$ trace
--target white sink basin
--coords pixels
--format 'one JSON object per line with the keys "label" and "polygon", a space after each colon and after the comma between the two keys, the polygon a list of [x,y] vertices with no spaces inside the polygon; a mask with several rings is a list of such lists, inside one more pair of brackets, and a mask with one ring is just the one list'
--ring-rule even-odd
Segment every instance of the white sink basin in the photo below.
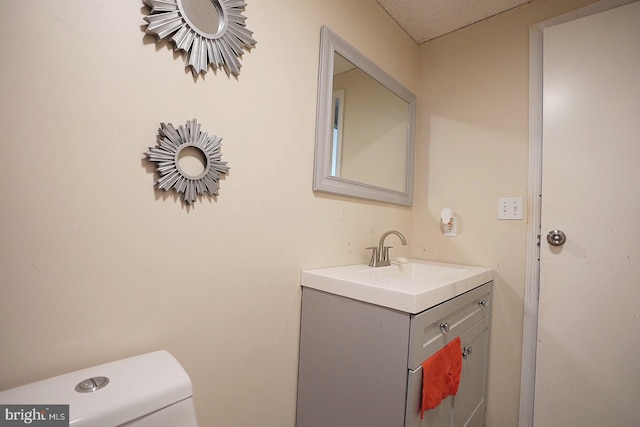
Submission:
{"label": "white sink basin", "polygon": [[410,259],[405,264],[393,263],[389,266],[372,268],[362,264],[306,270],[302,271],[301,282],[303,286],[386,307],[410,313],[418,313],[429,308],[492,280],[492,270],[487,268]]}

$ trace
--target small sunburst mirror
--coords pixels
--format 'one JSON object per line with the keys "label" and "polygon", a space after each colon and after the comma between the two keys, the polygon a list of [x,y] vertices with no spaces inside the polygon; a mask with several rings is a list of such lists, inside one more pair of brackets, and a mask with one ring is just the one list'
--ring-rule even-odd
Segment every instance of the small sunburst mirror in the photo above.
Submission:
{"label": "small sunburst mirror", "polygon": [[246,5],[242,0],[143,0],[144,4],[151,8],[150,13],[144,18],[147,23],[146,33],[155,35],[160,40],[170,36],[176,50],[183,51],[188,58],[188,65],[195,75],[207,73],[210,65],[215,69],[223,68],[228,75],[232,74],[237,77],[240,73],[241,64],[239,59],[245,51],[251,50],[257,42],[252,38],[253,33],[246,28],[244,12]]}
{"label": "small sunburst mirror", "polygon": [[200,124],[195,119],[187,122],[185,126],[180,126],[176,129],[172,124],[161,123],[159,130],[156,147],[149,147],[149,151],[145,153],[148,160],[155,163],[159,177],[156,181],[157,188],[166,191],[174,190],[181,196],[183,201],[190,205],[196,201],[198,195],[208,194],[217,196],[219,192],[219,180],[230,169],[225,162],[221,161],[221,138],[215,135],[211,136],[201,130]]}

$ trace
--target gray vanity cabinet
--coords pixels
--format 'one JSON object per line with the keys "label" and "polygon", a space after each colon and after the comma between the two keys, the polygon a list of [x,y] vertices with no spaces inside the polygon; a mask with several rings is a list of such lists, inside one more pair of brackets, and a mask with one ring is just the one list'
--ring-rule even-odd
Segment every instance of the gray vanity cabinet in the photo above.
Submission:
{"label": "gray vanity cabinet", "polygon": [[[367,303],[309,288],[303,286],[297,414],[297,427],[472,427],[484,425],[487,355],[492,281],[417,314],[412,314]],[[422,376],[421,363],[459,335],[465,354],[458,394],[447,398],[436,408],[425,412],[424,419],[420,419]]]}

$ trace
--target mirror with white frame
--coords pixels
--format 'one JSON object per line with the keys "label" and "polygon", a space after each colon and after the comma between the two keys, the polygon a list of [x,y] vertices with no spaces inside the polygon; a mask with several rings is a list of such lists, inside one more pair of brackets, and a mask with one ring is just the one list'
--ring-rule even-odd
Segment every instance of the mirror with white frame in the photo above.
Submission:
{"label": "mirror with white frame", "polygon": [[321,31],[320,64],[313,190],[409,206],[413,204],[414,141],[416,96],[378,66],[324,25]]}

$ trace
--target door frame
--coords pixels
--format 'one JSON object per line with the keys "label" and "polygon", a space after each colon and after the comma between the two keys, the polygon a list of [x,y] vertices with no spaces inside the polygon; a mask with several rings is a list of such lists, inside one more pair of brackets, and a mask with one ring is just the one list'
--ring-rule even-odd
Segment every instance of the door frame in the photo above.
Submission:
{"label": "door frame", "polygon": [[629,4],[640,0],[604,0],[531,26],[529,30],[529,174],[528,197],[528,218],[525,283],[523,336],[519,417],[519,427],[533,427],[538,315],[540,276],[540,259],[542,200],[542,150],[543,146],[542,133],[543,93],[543,51],[544,29],[553,26]]}

